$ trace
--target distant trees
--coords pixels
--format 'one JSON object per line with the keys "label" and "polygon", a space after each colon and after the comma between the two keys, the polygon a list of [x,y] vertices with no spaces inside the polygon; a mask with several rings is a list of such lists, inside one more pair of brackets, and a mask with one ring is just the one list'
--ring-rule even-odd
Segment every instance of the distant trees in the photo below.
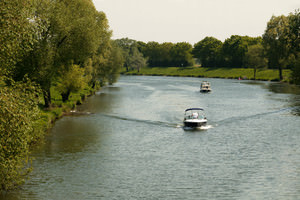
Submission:
{"label": "distant trees", "polygon": [[218,67],[222,63],[221,52],[223,44],[221,41],[213,37],[207,37],[205,38],[194,45],[193,52],[194,57],[198,59],[203,67]]}
{"label": "distant trees", "polygon": [[222,52],[224,60],[224,65],[228,67],[233,67],[238,68],[245,67],[245,56],[249,46],[254,45],[261,43],[261,37],[255,38],[250,37],[246,36],[242,36],[234,35],[227,39],[226,39],[224,43],[222,48]]}
{"label": "distant trees", "polygon": [[259,44],[263,43],[261,37],[257,37],[253,38],[253,37],[234,35],[227,39],[226,39],[224,43],[217,39],[213,37],[207,37],[195,44],[193,49],[193,53],[194,57],[200,61],[202,67],[228,67],[232,68],[233,67],[237,68],[246,67],[246,54],[250,46]]}
{"label": "distant trees", "polygon": [[[132,40],[127,38],[122,39],[117,39],[116,42],[123,51],[123,54],[125,58],[124,68],[125,66],[128,72],[129,69],[139,69],[141,68],[136,66],[145,66],[147,65],[151,67],[157,67],[155,66],[166,67],[177,66],[179,67],[194,66],[194,60],[192,54],[192,50],[193,48],[191,44],[184,42],[177,43],[175,44],[167,42],[161,44],[157,42],[150,42],[146,43],[139,41]],[[142,63],[138,65],[134,63]]]}
{"label": "distant trees", "polygon": [[131,68],[135,69],[139,72],[141,68],[147,65],[147,59],[143,57],[143,54],[139,51],[137,47],[133,47],[130,52],[129,56],[129,61],[128,65],[132,67]]}
{"label": "distant trees", "polygon": [[254,37],[233,35],[222,43],[222,42],[212,37],[207,37],[195,44],[193,50],[194,57],[198,59],[203,67],[250,67],[254,69],[254,78],[255,78],[257,69],[265,68],[266,62],[268,68],[278,69],[279,75],[279,80],[283,80],[282,70],[287,68],[292,70],[292,74],[291,81],[300,85],[299,71],[300,47],[300,13],[298,9],[294,13],[290,13],[287,17],[283,15],[279,16],[272,16],[262,37]]}

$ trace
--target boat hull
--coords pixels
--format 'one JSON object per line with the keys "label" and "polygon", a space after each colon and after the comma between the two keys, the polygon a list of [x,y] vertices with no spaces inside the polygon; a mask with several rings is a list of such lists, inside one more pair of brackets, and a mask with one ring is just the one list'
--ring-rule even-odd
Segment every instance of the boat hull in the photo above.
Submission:
{"label": "boat hull", "polygon": [[207,93],[211,92],[211,90],[205,89],[201,89],[200,92],[203,93]]}
{"label": "boat hull", "polygon": [[186,127],[195,128],[203,126],[205,126],[207,122],[206,121],[202,122],[190,122],[184,121],[184,126]]}

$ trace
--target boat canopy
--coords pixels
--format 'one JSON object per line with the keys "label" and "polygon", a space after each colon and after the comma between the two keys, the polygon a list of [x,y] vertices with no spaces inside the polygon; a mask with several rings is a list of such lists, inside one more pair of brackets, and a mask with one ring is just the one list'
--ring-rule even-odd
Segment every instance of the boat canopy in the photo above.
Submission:
{"label": "boat canopy", "polygon": [[201,108],[188,108],[190,109],[186,109],[185,112],[192,110],[203,110],[201,111],[205,110]]}

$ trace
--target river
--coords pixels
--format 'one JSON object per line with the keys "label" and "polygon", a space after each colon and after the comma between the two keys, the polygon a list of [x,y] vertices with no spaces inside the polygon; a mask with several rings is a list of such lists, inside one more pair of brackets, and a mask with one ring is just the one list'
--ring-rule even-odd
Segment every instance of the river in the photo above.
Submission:
{"label": "river", "polygon": [[[57,121],[51,131],[46,137],[46,142],[33,152],[33,165],[34,169],[25,185],[18,190],[1,195],[0,199],[97,199],[162,199],[166,200],[183,199],[229,199],[300,199],[300,92],[299,88],[280,83],[180,77],[122,76],[114,86],[104,88],[95,95],[87,99],[84,104],[76,108],[81,112],[87,112],[87,115],[67,116]],[[191,107],[200,107],[205,109],[208,125],[205,130],[185,131],[182,126],[184,110]],[[212,92],[208,94],[199,93],[199,87],[202,80],[208,80],[212,86]]]}

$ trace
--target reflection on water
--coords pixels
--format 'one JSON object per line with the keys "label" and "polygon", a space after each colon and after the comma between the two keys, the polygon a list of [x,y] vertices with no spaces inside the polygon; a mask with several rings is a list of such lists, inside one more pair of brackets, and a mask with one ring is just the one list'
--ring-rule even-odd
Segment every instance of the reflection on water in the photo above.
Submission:
{"label": "reflection on water", "polygon": [[300,95],[300,87],[295,85],[291,85],[286,83],[270,83],[265,85],[267,89],[268,89],[272,92],[276,93],[289,94]]}
{"label": "reflection on water", "polygon": [[274,96],[272,93],[271,98],[276,99],[280,101],[283,101],[288,102],[288,108],[291,112],[292,114],[300,116],[300,86],[296,85],[287,84],[287,83],[274,82],[254,81],[250,81],[248,82],[246,81],[241,83],[252,85],[258,85],[265,89],[266,89],[273,93],[278,94],[285,94],[285,98]]}
{"label": "reflection on water", "polygon": [[282,94],[288,94],[288,98],[287,100],[289,104],[289,105],[292,109],[291,110],[292,114],[294,114],[300,116],[300,87],[295,85],[291,85],[284,83],[272,83],[267,85],[267,89],[268,89],[272,92]]}
{"label": "reflection on water", "polygon": [[[281,83],[277,83],[215,79],[204,79],[211,82],[213,92],[207,95],[199,92],[199,87],[202,80],[198,78],[122,76],[120,81],[114,86],[108,87],[88,99],[82,106],[78,107],[78,112],[89,112],[94,114],[65,117],[57,121],[51,132],[46,138],[46,142],[33,152],[35,159],[33,163],[34,170],[25,185],[19,190],[0,195],[0,199],[12,200],[17,199],[162,199],[170,200],[181,199],[299,199],[300,177],[299,169],[300,163],[300,138],[299,95],[297,88],[291,89]],[[182,128],[185,109],[190,107],[201,107],[205,109],[208,125],[207,130],[186,131]]]}

